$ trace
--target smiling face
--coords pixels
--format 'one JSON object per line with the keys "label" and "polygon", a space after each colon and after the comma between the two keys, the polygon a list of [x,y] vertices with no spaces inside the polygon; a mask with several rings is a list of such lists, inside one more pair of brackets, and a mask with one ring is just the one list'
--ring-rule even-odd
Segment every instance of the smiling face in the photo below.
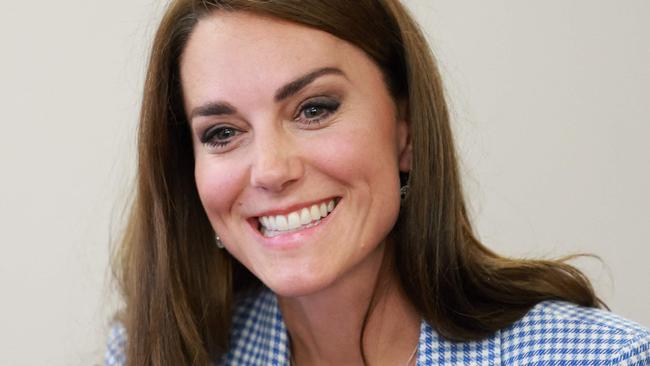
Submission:
{"label": "smiling face", "polygon": [[239,12],[229,13],[218,12],[199,21],[190,38],[181,59],[181,80],[186,114],[191,125],[195,158],[195,175],[198,192],[210,222],[223,241],[227,250],[273,291],[284,296],[306,295],[329,287],[344,279],[369,273],[380,264],[384,247],[383,242],[395,223],[399,210],[399,170],[410,170],[410,153],[407,123],[398,117],[396,106],[388,91],[380,69],[358,48],[327,33],[291,23]]}

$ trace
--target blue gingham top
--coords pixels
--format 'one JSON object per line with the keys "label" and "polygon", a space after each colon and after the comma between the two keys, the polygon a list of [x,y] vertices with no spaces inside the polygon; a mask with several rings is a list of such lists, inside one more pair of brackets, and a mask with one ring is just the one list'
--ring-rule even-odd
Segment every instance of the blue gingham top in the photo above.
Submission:
{"label": "blue gingham top", "polygon": [[[417,354],[417,366],[478,365],[534,365],[538,366],[569,365],[597,366],[602,365],[650,366],[650,330],[632,322],[605,311],[580,307],[570,303],[558,301],[544,301],[532,308],[522,319],[482,340],[478,341],[455,343],[440,337],[428,323],[422,321]],[[279,308],[276,296],[267,288],[241,300],[235,310],[230,351],[216,364],[251,366],[265,365],[288,366],[290,361],[287,332]],[[111,330],[105,360],[106,366],[120,366],[125,364],[124,350],[126,339],[125,329],[117,323]]]}

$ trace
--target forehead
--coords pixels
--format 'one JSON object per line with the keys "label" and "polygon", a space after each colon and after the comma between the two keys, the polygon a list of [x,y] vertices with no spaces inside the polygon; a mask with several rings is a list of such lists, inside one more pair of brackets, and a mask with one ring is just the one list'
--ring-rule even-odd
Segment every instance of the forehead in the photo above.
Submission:
{"label": "forehead", "polygon": [[357,69],[370,66],[371,62],[360,49],[326,32],[289,22],[242,12],[230,12],[218,11],[200,20],[191,35],[181,58],[180,68],[182,81],[187,97],[192,99],[200,98],[200,94],[213,94],[219,91],[227,90],[231,92],[241,90],[244,85],[254,88],[275,87],[284,83],[296,76],[320,67],[337,67],[352,73]]}

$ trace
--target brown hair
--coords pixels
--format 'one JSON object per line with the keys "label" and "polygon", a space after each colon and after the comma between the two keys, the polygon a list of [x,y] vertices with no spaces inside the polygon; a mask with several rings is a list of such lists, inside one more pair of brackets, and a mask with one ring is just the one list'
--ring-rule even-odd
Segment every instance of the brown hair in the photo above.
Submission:
{"label": "brown hair", "polygon": [[205,365],[227,351],[233,299],[238,293],[261,284],[225,251],[218,250],[214,243],[214,234],[200,202],[194,180],[192,143],[182,104],[179,80],[179,58],[194,27],[201,18],[215,11],[245,11],[286,20],[328,32],[362,49],[383,71],[388,87],[394,98],[408,100],[408,116],[413,149],[412,169],[408,179],[410,191],[393,232],[395,239],[395,266],[404,290],[423,318],[445,337],[456,340],[477,339],[506,326],[523,316],[534,304],[547,299],[562,299],[586,306],[600,306],[589,282],[580,271],[562,261],[517,260],[500,257],[483,246],[475,237],[466,211],[441,79],[427,43],[415,22],[398,0],[367,0],[345,1],[315,0],[180,0],[172,2],[160,25],[154,41],[146,79],[138,136],[138,164],[137,189],[127,229],[115,264],[126,307],[120,318],[128,332],[127,361],[129,365]]}

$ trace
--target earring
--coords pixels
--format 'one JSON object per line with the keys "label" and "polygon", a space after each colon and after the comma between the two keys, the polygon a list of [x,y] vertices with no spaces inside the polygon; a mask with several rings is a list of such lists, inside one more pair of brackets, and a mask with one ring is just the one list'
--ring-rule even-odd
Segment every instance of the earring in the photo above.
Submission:
{"label": "earring", "polygon": [[410,185],[406,184],[400,187],[400,198],[402,202],[403,203],[406,199],[408,195],[409,190],[409,186]]}
{"label": "earring", "polygon": [[407,172],[402,172],[399,174],[400,178],[400,195],[401,203],[404,203],[408,195],[410,187],[409,186],[409,173]]}
{"label": "earring", "polygon": [[216,245],[219,249],[223,249],[224,247],[224,245],[220,238],[218,234],[216,234],[215,237]]}

